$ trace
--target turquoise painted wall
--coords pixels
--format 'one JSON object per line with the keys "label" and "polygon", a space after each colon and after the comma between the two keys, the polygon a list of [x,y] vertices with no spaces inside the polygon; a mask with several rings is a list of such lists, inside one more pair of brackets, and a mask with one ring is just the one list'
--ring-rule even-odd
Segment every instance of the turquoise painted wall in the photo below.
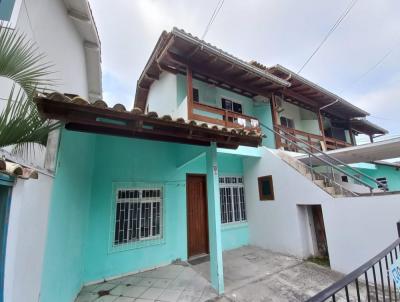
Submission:
{"label": "turquoise painted wall", "polygon": [[248,245],[249,241],[248,223],[239,223],[237,224],[222,225],[222,247],[224,251],[227,250],[233,249],[246,245]]}
{"label": "turquoise painted wall", "polygon": [[[205,156],[197,156],[206,150],[201,147],[174,144],[103,136],[97,136],[93,178],[92,195],[90,208],[89,227],[85,242],[85,259],[84,282],[90,282],[117,275],[128,273],[169,263],[176,259],[186,260],[187,256],[186,207],[186,173],[205,173]],[[164,243],[158,245],[115,252],[110,250],[109,236],[111,219],[112,187],[112,182],[140,182],[140,181],[164,183],[165,187],[164,204],[165,238]],[[229,174],[242,175],[243,170],[241,157],[222,154],[218,156],[219,171],[223,174]],[[223,235],[224,250],[249,243],[247,228],[238,229],[236,236],[232,230],[227,231],[228,236]],[[199,158],[182,166],[188,159],[198,157]],[[186,160],[179,159],[176,154],[182,154]],[[232,244],[229,238],[238,237]],[[182,167],[177,169],[177,165]]]}
{"label": "turquoise painted wall", "polygon": [[[273,129],[272,113],[270,104],[264,103],[258,103],[258,104],[254,106],[254,116],[258,118],[259,122],[267,126],[272,129]],[[270,131],[264,127],[261,126],[262,133],[266,134],[266,138],[263,138],[262,145],[267,147],[270,148],[276,148],[275,139],[274,133]]]}
{"label": "turquoise painted wall", "polygon": [[[53,189],[41,290],[41,302],[72,302],[83,284],[114,276],[167,264],[176,259],[186,260],[187,256],[186,205],[186,173],[206,173],[205,151],[204,147],[77,133],[64,130],[62,134],[58,159],[59,160]],[[164,184],[164,239],[161,244],[132,249],[128,249],[116,252],[111,249],[110,237],[113,196],[113,182],[155,182]],[[238,225],[223,226],[222,235],[222,248],[226,250],[248,244],[248,231],[246,222]],[[219,171],[221,175],[243,175],[242,157],[236,155],[219,153],[218,158]]]}
{"label": "turquoise painted wall", "polygon": [[[359,163],[350,165],[355,168],[361,172],[375,179],[382,177],[387,177],[387,184],[390,191],[400,191],[400,171],[395,167],[385,165],[366,163]],[[368,181],[371,185],[377,188],[377,186],[373,181]],[[354,176],[355,172],[351,172]]]}
{"label": "turquoise painted wall", "polygon": [[89,203],[91,196],[91,185],[95,139],[95,135],[66,131],[62,131],[62,138],[60,144],[56,174],[53,186],[51,206],[49,215],[47,240],[44,260],[40,302],[72,302],[81,287],[84,264],[83,258],[84,240],[89,214]]}
{"label": "turquoise painted wall", "polygon": [[[200,102],[206,104],[222,108],[221,102],[221,98],[224,97],[236,101],[240,102],[242,105],[243,114],[253,116],[254,114],[253,103],[252,99],[230,91],[222,88],[217,87],[201,81],[193,79],[193,87],[199,89],[199,96]],[[186,76],[179,74],[177,76],[177,91],[178,105],[185,99],[186,95]],[[218,115],[214,115],[207,113],[202,114],[212,117],[218,118]]]}

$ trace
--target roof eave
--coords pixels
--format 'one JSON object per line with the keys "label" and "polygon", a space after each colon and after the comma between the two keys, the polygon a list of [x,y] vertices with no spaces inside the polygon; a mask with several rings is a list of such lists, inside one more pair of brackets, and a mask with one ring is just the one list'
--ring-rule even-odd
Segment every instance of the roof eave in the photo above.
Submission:
{"label": "roof eave", "polygon": [[335,94],[316,84],[312,82],[292,71],[286,68],[279,64],[273,66],[268,68],[269,70],[273,69],[277,69],[282,72],[284,72],[289,75],[290,75],[298,80],[327,95],[337,100],[344,105],[349,107],[353,110],[357,111],[363,116],[368,116],[371,114],[366,111],[354,105]]}
{"label": "roof eave", "polygon": [[255,73],[260,76],[268,79],[283,87],[289,87],[291,86],[290,82],[280,78],[266,71],[265,72],[253,66],[248,63],[241,60],[209,44],[202,40],[198,39],[175,27],[172,29],[172,34],[193,43],[205,48],[216,55],[223,57],[225,60],[229,61],[234,64],[241,66],[243,68]]}

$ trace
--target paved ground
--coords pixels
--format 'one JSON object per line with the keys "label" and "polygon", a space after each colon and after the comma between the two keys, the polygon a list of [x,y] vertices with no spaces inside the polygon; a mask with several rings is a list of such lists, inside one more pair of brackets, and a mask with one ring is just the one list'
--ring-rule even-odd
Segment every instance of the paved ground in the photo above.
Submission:
{"label": "paved ground", "polygon": [[[224,262],[225,290],[225,295],[217,299],[217,301],[269,301],[273,302],[288,301],[303,301],[325,288],[342,277],[342,275],[327,268],[291,257],[250,246],[245,247],[225,252],[223,256]],[[192,267],[198,272],[209,280],[209,263],[203,263]]]}
{"label": "paved ground", "polygon": [[90,286],[84,288],[75,302],[122,302],[167,301],[171,302],[180,301],[193,301],[198,302],[210,300],[215,301],[271,301],[275,302],[286,301],[303,301],[340,278],[340,274],[333,272],[326,268],[294,258],[249,246],[229,251],[224,253],[225,296],[217,297],[209,282],[209,262],[203,263],[189,267],[186,263],[175,264]]}

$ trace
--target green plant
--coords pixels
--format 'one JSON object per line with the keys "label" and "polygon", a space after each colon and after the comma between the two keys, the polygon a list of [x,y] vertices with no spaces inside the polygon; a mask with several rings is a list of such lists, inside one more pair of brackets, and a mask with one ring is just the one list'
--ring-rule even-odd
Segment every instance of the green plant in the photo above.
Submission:
{"label": "green plant", "polygon": [[13,152],[21,155],[34,150],[34,145],[38,144],[45,147],[49,132],[57,128],[60,124],[41,119],[33,100],[38,91],[44,92],[47,88],[53,84],[53,80],[47,78],[51,73],[51,64],[44,62],[45,56],[39,52],[37,47],[22,34],[15,30],[8,29],[4,24],[0,24],[0,77],[8,78],[13,84],[4,109],[0,114],[0,147],[13,146]]}

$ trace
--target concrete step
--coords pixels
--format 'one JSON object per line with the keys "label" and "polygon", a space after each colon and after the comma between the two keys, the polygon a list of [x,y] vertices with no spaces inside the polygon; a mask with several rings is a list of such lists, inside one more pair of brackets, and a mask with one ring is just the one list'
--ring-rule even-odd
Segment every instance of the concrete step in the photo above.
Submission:
{"label": "concrete step", "polygon": [[313,182],[320,187],[325,187],[325,181],[323,180],[314,180]]}
{"label": "concrete step", "polygon": [[328,187],[330,186],[324,188],[324,190],[330,194],[333,195],[335,194],[335,190],[334,187]]}

